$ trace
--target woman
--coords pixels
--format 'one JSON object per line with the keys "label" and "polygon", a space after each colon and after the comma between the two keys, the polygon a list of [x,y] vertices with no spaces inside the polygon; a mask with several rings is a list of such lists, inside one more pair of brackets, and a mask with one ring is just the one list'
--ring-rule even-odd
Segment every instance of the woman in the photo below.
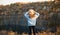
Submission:
{"label": "woman", "polygon": [[35,35],[35,30],[36,20],[39,16],[39,13],[36,12],[32,9],[28,9],[30,10],[23,15],[26,17],[28,26],[29,28],[29,34],[31,35],[32,34],[32,30],[33,30],[33,34]]}

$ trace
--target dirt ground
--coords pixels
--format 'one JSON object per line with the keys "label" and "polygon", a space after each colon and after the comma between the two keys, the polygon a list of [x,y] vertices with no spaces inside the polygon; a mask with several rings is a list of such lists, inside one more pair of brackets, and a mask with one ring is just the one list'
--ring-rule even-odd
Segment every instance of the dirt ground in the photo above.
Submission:
{"label": "dirt ground", "polygon": [[[11,31],[1,30],[0,33],[0,35],[28,35],[28,33],[25,33],[25,32],[21,34],[20,34],[16,32]],[[57,27],[57,32],[56,33],[46,32],[37,32],[36,35],[60,35],[60,27]],[[31,34],[33,35],[33,33]]]}

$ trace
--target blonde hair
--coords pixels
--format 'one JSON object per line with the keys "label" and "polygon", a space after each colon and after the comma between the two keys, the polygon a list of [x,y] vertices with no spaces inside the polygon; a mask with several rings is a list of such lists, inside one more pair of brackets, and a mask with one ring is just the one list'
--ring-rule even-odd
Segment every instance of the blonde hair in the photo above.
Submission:
{"label": "blonde hair", "polygon": [[28,13],[29,11],[29,17],[32,18],[35,16],[35,11],[33,9],[29,9]]}

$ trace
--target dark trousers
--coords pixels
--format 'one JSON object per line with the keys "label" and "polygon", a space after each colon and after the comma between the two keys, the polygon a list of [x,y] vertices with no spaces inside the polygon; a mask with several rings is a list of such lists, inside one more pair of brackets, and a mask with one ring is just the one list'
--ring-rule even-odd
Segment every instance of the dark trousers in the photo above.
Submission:
{"label": "dark trousers", "polygon": [[33,34],[36,35],[36,33],[35,26],[29,26],[29,35],[32,35],[32,30],[33,32]]}

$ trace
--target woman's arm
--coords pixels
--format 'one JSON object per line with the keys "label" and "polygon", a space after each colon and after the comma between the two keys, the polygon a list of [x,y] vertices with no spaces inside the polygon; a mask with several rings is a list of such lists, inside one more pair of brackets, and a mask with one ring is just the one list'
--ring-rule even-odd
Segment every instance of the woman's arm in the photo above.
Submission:
{"label": "woman's arm", "polygon": [[28,16],[28,12],[27,12],[23,15],[28,19],[29,17]]}
{"label": "woman's arm", "polygon": [[34,16],[35,19],[39,17],[40,14],[37,12],[35,14],[35,18]]}

